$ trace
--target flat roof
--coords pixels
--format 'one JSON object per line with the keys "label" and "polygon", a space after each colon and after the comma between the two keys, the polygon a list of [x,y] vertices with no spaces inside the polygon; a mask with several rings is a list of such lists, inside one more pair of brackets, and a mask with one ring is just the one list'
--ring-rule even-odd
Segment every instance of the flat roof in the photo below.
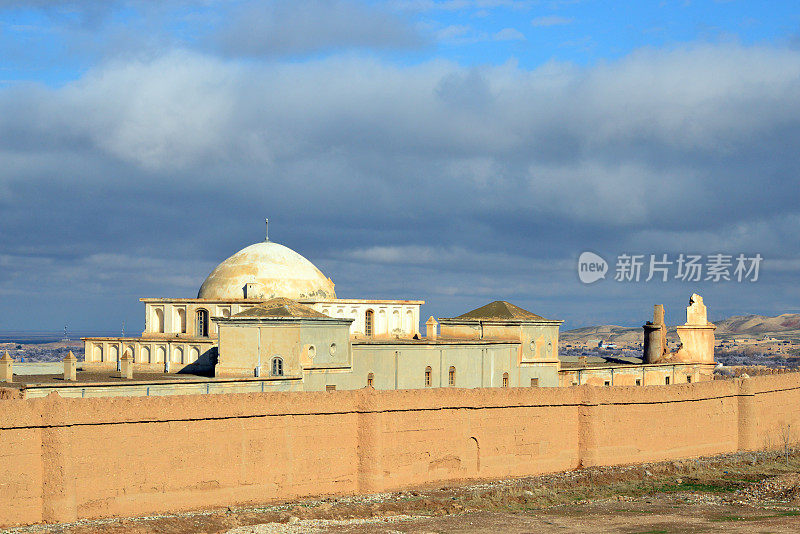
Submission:
{"label": "flat roof", "polygon": [[217,343],[218,337],[196,337],[178,336],[174,334],[168,334],[154,335],[148,332],[148,336],[133,337],[111,336],[85,337],[80,338],[81,341],[106,341],[129,342],[143,342],[147,343],[152,342],[170,342],[174,343],[178,342],[193,343]]}
{"label": "flat roof", "polygon": [[0,383],[1,387],[14,387],[21,389],[32,387],[52,387],[56,388],[90,386],[154,385],[184,383],[183,384],[253,381],[297,380],[301,377],[289,376],[274,377],[270,376],[258,377],[216,377],[198,374],[182,373],[134,372],[132,379],[119,378],[117,371],[80,371],[76,373],[76,381],[65,381],[62,374],[32,375],[14,375],[14,381],[9,383]]}
{"label": "flat roof", "polygon": [[413,339],[406,338],[396,339],[372,339],[368,338],[360,339],[351,339],[351,345],[444,345],[448,344],[469,345],[508,344],[520,344],[520,340],[485,339],[443,338],[439,337],[433,340],[427,338]]}
{"label": "flat roof", "polygon": [[[143,297],[138,300],[148,303],[198,303],[221,304],[255,304],[262,303],[270,299],[256,298],[228,299],[215,299],[181,298]],[[425,304],[425,300],[397,300],[375,299],[344,299],[326,300],[322,299],[318,300],[312,299],[292,299],[302,304],[325,304],[336,305],[359,304],[374,304],[378,305],[385,304],[421,305]]]}

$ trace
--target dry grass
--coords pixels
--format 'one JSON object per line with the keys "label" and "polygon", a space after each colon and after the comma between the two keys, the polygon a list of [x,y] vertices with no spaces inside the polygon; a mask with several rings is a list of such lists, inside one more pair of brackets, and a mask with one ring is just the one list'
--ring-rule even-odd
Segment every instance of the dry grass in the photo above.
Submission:
{"label": "dry grass", "polygon": [[717,495],[732,494],[740,490],[745,490],[753,484],[771,477],[800,472],[800,453],[790,453],[788,458],[781,453],[770,453],[745,454],[614,468],[588,468],[570,473],[517,480],[507,484],[479,486],[465,492],[458,500],[467,508],[481,510],[535,510],[553,506],[586,501],[619,498],[635,498],[662,493],[686,492]]}
{"label": "dry grass", "polygon": [[[265,524],[285,524],[295,520],[344,520],[405,515],[427,518],[456,518],[492,517],[501,522],[508,516],[529,518],[565,515],[576,521],[601,521],[600,517],[615,518],[621,514],[632,522],[628,532],[698,532],[688,527],[663,529],[656,519],[647,529],[633,527],[639,523],[650,524],[630,517],[674,513],[678,522],[695,522],[695,516],[684,516],[690,508],[676,508],[676,502],[690,502],[693,510],[704,510],[711,524],[784,520],[791,523],[791,532],[795,532],[794,523],[800,501],[800,453],[790,452],[788,458],[781,452],[760,452],[639,465],[581,469],[563,473],[466,485],[438,486],[388,494],[310,499],[258,507],[247,507],[155,517],[80,522],[74,525],[30,527],[19,532],[55,532],[73,534],[122,534],[156,532],[187,534],[194,532],[222,532],[241,526]],[[585,515],[588,509],[599,516]]]}

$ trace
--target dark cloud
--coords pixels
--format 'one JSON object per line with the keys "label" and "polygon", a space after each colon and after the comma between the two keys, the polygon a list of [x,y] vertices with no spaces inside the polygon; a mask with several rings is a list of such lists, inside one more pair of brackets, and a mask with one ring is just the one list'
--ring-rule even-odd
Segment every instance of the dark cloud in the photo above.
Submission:
{"label": "dark cloud", "polygon": [[[95,65],[111,59],[132,59],[151,58],[178,48],[201,50],[205,53],[240,58],[296,58],[356,50],[386,51],[419,49],[430,44],[408,15],[391,10],[388,6],[356,0],[310,0],[298,2],[292,0],[208,2],[200,0],[144,0],[129,2],[120,0],[98,1],[91,0],[33,1],[0,0],[0,13],[23,14],[33,21],[28,25],[4,24],[14,32],[15,39],[0,40],[0,56],[4,56],[8,64],[21,71],[30,71],[45,65],[68,65],[78,69],[85,65]],[[42,13],[50,23],[42,22]]]}
{"label": "dark cloud", "polygon": [[239,57],[270,57],[288,55],[302,55],[353,48],[383,49],[416,48],[424,43],[423,38],[410,22],[391,12],[376,6],[348,0],[310,0],[299,2],[280,0],[273,2],[247,2],[235,5],[231,10],[230,17],[214,34],[212,41],[224,55]]}
{"label": "dark cloud", "polygon": [[124,2],[117,0],[0,0],[0,10],[35,10],[46,14],[54,20],[67,25],[87,29],[95,30],[108,21],[113,11]]}
{"label": "dark cloud", "polygon": [[[0,214],[0,298],[4,302],[0,323],[6,328],[58,328],[66,319],[77,328],[116,328],[123,318],[135,325],[142,315],[137,296],[192,296],[211,267],[243,246],[262,238],[262,218],[271,217],[271,238],[303,253],[335,280],[340,296],[424,298],[429,314],[453,315],[496,298],[510,299],[541,314],[568,319],[571,325],[599,322],[635,322],[645,318],[653,302],[664,301],[677,317],[690,292],[702,291],[712,311],[777,313],[796,310],[800,219],[796,147],[800,138],[800,53],[791,49],[724,44],[635,53],[618,61],[584,68],[552,63],[530,72],[512,65],[471,69],[440,61],[402,67],[373,58],[333,56],[313,61],[244,63],[189,51],[174,51],[146,59],[120,59],[88,71],[81,79],[57,89],[16,86],[0,90]],[[758,252],[776,262],[757,284],[579,284],[573,262],[586,248],[611,259],[620,252]]]}

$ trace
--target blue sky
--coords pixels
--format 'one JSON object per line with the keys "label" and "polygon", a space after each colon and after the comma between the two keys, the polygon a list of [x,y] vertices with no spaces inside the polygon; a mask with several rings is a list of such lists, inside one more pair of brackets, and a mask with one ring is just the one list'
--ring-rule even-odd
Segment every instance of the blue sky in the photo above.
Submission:
{"label": "blue sky", "polygon": [[[0,329],[111,330],[143,323],[141,296],[193,297],[206,275],[222,259],[260,238],[263,217],[270,216],[273,239],[303,253],[334,280],[340,297],[422,298],[426,315],[453,316],[496,299],[506,299],[545,316],[566,319],[568,327],[602,323],[639,324],[659,302],[677,323],[691,292],[701,292],[714,317],[746,313],[776,314],[800,311],[800,193],[796,152],[800,137],[800,9],[792,2],[509,2],[501,0],[283,1],[0,1]],[[761,278],[755,283],[698,281],[579,283],[576,270],[579,253],[592,250],[613,264],[618,254],[762,254]]]}
{"label": "blue sky", "polygon": [[[796,45],[800,34],[800,16],[795,2],[695,1],[636,2],[459,0],[398,0],[385,2],[312,2],[308,4],[338,4],[343,15],[360,10],[402,29],[394,42],[381,44],[367,38],[339,43],[332,40],[285,54],[299,61],[349,50],[365,52],[402,64],[423,62],[435,58],[445,58],[466,66],[514,62],[527,70],[551,61],[585,65],[620,58],[641,47],[668,48],[695,42],[735,42],[743,44]],[[55,86],[78,78],[93,66],[115,57],[128,57],[174,47],[219,51],[214,37],[239,22],[238,18],[252,10],[254,3],[237,1],[99,2],[60,1],[42,2],[5,1],[0,25],[3,83],[35,81]]]}

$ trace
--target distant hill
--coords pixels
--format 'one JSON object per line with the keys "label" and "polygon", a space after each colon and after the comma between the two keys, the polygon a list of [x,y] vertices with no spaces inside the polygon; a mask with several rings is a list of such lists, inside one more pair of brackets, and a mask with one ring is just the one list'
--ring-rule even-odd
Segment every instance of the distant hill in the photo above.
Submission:
{"label": "distant hill", "polygon": [[776,317],[770,317],[759,315],[733,316],[723,320],[715,322],[718,334],[740,334],[759,335],[775,333],[791,333],[800,331],[800,314],[784,314]]}
{"label": "distant hill", "polygon": [[[725,337],[739,335],[751,337],[768,335],[773,336],[800,335],[800,314],[784,314],[776,317],[771,317],[760,315],[750,315],[734,316],[714,322],[717,327],[716,335]],[[642,327],[625,327],[614,325],[601,325],[580,328],[562,332],[560,336],[563,342],[586,342],[587,340],[602,339],[606,341],[625,343],[642,342]],[[668,326],[667,331],[668,340],[677,340],[677,333],[674,326]]]}
{"label": "distant hill", "polygon": [[630,343],[641,341],[642,335],[642,328],[633,328],[614,325],[600,325],[580,328],[566,331],[560,333],[560,340],[566,342],[585,342],[589,340],[599,340]]}

